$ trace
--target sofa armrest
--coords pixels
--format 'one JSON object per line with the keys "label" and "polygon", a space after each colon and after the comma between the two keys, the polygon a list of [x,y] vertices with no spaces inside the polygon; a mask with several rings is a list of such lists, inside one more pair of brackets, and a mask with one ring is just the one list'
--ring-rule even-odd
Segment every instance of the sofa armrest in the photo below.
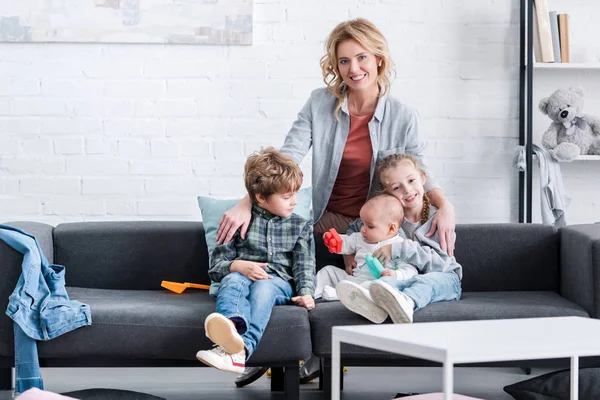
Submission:
{"label": "sofa armrest", "polygon": [[600,318],[600,224],[573,225],[565,227],[560,229],[560,247],[561,295],[571,301],[581,306],[594,318]]}
{"label": "sofa armrest", "polygon": [[[23,257],[20,253],[8,246],[4,242],[0,241],[0,275],[3,279],[0,279],[0,355],[13,355],[13,331],[12,322],[5,313],[8,303],[8,299],[14,289],[21,274]],[[49,262],[53,263],[53,226],[41,223],[33,222],[17,221],[19,222],[6,222],[2,225],[9,225],[20,229],[36,237],[39,245]]]}
{"label": "sofa armrest", "polygon": [[53,263],[54,248],[53,241],[53,236],[54,226],[43,223],[27,221],[14,221],[12,222],[3,222],[2,224],[14,227],[19,229],[34,236],[38,242],[39,246],[49,262]]}

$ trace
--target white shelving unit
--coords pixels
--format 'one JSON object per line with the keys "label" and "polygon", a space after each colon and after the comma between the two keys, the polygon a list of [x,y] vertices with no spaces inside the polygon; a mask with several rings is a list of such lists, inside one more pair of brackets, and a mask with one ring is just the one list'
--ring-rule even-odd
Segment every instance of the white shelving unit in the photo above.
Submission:
{"label": "white shelving unit", "polygon": [[542,69],[575,70],[596,70],[600,71],[600,62],[590,63],[537,63],[537,62],[533,64],[534,69]]}
{"label": "white shelving unit", "polygon": [[[571,53],[573,57],[571,63],[547,63],[535,62],[533,43],[534,34],[533,30],[534,0],[522,0],[521,10],[520,99],[520,130],[519,141],[526,146],[525,152],[526,164],[537,164],[537,160],[532,162],[531,144],[541,145],[542,137],[552,121],[539,110],[538,106],[541,99],[549,96],[558,88],[577,86],[583,87],[585,92],[583,112],[600,118],[600,60],[595,49],[600,30],[600,24],[594,24],[589,9],[592,3],[596,6],[596,1],[583,6],[567,0],[549,0],[558,11],[567,11],[571,18],[570,25],[577,28],[570,31]],[[580,156],[573,161],[560,164],[565,191],[572,200],[568,210],[567,220],[569,224],[580,224],[598,221],[599,210],[596,190],[594,183],[600,181],[600,156],[596,155]],[[519,221],[542,223],[540,210],[541,198],[539,168],[527,168],[525,173],[519,175]],[[580,28],[583,23],[588,26]]]}

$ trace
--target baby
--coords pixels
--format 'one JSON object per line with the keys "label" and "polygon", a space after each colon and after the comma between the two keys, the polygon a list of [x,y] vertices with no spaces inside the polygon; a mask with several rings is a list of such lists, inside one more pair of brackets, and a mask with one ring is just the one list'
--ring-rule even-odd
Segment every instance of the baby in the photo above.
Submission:
{"label": "baby", "polygon": [[[365,295],[370,296],[368,290],[369,286],[376,278],[367,266],[366,259],[367,254],[371,254],[384,246],[404,241],[397,235],[404,217],[402,205],[393,195],[383,194],[374,197],[367,201],[360,210],[360,217],[363,223],[359,232],[348,235],[334,235],[341,239],[341,248],[336,249],[338,254],[355,254],[356,265],[351,274],[337,267],[329,265],[321,269],[316,276],[316,283],[315,298],[322,298],[329,301],[338,300],[337,285],[343,281],[350,281],[360,285],[364,290]],[[388,276],[401,280],[409,279],[419,273],[414,266],[392,259],[390,265],[381,274],[381,276]],[[327,232],[324,236],[329,236]]]}

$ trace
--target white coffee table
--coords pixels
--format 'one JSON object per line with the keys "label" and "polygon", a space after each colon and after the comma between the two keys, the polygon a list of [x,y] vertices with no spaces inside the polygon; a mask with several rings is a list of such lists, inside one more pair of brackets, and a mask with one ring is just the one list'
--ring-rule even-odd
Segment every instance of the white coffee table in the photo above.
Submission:
{"label": "white coffee table", "polygon": [[544,318],[493,320],[398,324],[346,326],[335,326],[332,330],[332,400],[340,400],[340,346],[341,342],[442,363],[444,399],[451,400],[453,392],[453,368],[454,364],[560,358],[571,358],[571,400],[578,400],[578,381],[579,357],[600,355],[600,320],[580,317]]}

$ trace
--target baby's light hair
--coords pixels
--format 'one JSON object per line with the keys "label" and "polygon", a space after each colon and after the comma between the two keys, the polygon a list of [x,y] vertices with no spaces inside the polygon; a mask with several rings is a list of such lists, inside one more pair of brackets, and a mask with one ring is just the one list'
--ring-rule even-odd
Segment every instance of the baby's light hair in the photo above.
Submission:
{"label": "baby's light hair", "polygon": [[[420,167],[416,158],[409,154],[395,153],[397,154],[392,154],[386,157],[377,165],[376,170],[377,178],[382,187],[386,186],[382,179],[382,175],[388,170],[397,166],[401,161],[408,161],[412,163],[415,169],[425,176],[425,171]],[[430,212],[430,201],[427,195],[423,194],[423,209],[420,222],[424,224],[428,221]]]}
{"label": "baby's light hair", "polygon": [[282,153],[274,147],[267,147],[250,155],[245,163],[244,172],[244,182],[250,198],[253,203],[257,205],[256,194],[266,198],[276,193],[297,192],[302,184],[303,174],[299,166],[293,158]]}
{"label": "baby's light hair", "polygon": [[386,193],[382,193],[373,197],[367,201],[363,207],[369,204],[372,204],[376,202],[385,202],[384,206],[384,210],[386,211],[390,221],[397,223],[398,228],[401,226],[404,219],[404,211],[402,206],[400,202],[397,198],[390,194]]}

